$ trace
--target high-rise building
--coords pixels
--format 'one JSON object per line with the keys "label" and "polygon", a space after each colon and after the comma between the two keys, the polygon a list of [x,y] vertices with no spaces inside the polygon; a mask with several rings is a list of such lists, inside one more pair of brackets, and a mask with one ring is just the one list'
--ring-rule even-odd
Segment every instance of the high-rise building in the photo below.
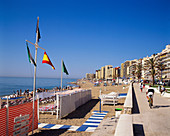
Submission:
{"label": "high-rise building", "polygon": [[170,80],[170,45],[166,45],[166,48],[162,50],[163,51],[159,53],[154,57],[158,58],[160,64],[161,62],[165,67],[166,68],[162,69],[162,78],[165,80]]}
{"label": "high-rise building", "polygon": [[130,61],[126,61],[124,67],[125,65],[124,73],[126,78],[130,77],[129,76],[129,68],[128,68],[130,65]]}
{"label": "high-rise building", "polygon": [[[119,66],[119,68],[113,68],[112,65],[108,65],[101,67],[101,69],[100,70],[96,70],[96,79],[103,79],[107,80],[108,79],[112,79],[118,77],[134,79],[139,68],[138,67],[139,64],[142,65],[141,78],[147,80],[152,80],[150,70],[149,68],[143,66],[147,66],[146,63],[148,60],[154,57],[160,61],[157,63],[161,63],[167,67],[164,69],[162,69],[162,78],[165,80],[170,80],[170,45],[166,45],[166,47],[162,52],[155,54],[157,55],[151,55],[153,56],[149,57],[148,56],[138,60],[136,59],[130,61],[126,61],[123,63],[121,63],[121,70]],[[158,73],[158,68],[156,68],[156,72]]]}
{"label": "high-rise building", "polygon": [[98,73],[98,79],[101,79],[101,70],[99,68]]}
{"label": "high-rise building", "polygon": [[124,78],[128,78],[129,77],[129,73],[128,75],[129,72],[129,68],[128,68],[130,65],[130,61],[126,61],[123,63],[121,63],[121,77]]}
{"label": "high-rise building", "polygon": [[113,79],[116,78],[116,68],[112,68],[112,77]]}
{"label": "high-rise building", "polygon": [[100,70],[96,70],[96,76],[95,74],[96,79],[101,79],[101,70],[99,69]]}
{"label": "high-rise building", "polygon": [[[162,50],[162,52],[156,54],[155,57],[157,61],[158,64],[162,63],[163,66],[164,64],[164,68],[162,70],[162,76],[160,75],[161,73],[160,73],[161,71],[156,68],[156,72],[155,79],[160,79],[159,76],[161,76],[163,80],[170,80],[170,45],[166,45],[166,48]],[[149,68],[145,67],[146,68],[142,70],[142,78],[146,80],[152,80],[151,74]],[[146,61],[154,57],[154,55],[150,56],[152,57],[144,57],[142,61],[142,62],[143,67],[146,63]]]}
{"label": "high-rise building", "polygon": [[139,60],[135,59],[130,61],[130,65],[128,67],[127,75],[128,75],[130,79],[135,79],[136,66],[138,61]]}
{"label": "high-rise building", "polygon": [[121,63],[121,70],[120,77],[124,77],[124,63]]}
{"label": "high-rise building", "polygon": [[97,80],[98,78],[98,70],[96,70],[95,77]]}
{"label": "high-rise building", "polygon": [[105,67],[101,67],[101,79],[105,79]]}
{"label": "high-rise building", "polygon": [[90,79],[88,80],[93,79],[95,78],[95,74],[87,73],[86,74],[86,79]]}
{"label": "high-rise building", "polygon": [[144,67],[147,61],[148,59],[149,61],[149,57],[147,56],[148,57],[144,57],[142,60],[142,68],[143,66],[142,73],[142,79],[146,80],[150,80],[151,79],[149,69],[145,67]]}
{"label": "high-rise building", "polygon": [[120,67],[115,67],[115,78],[120,77]]}
{"label": "high-rise building", "polygon": [[94,75],[96,75],[96,79],[102,79],[109,80],[113,79],[117,77],[120,77],[120,67],[115,67],[114,69],[112,65],[107,65],[102,67],[101,68],[100,70],[96,70],[96,74]]}
{"label": "high-rise building", "polygon": [[112,70],[113,69],[112,65],[106,65],[105,68],[105,77],[106,81],[108,79],[113,79]]}

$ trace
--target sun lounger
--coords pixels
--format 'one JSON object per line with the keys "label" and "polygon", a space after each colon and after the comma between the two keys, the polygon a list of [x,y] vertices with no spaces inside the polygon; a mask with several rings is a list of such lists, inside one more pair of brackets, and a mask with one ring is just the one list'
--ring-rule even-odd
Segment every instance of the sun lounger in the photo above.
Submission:
{"label": "sun lounger", "polygon": [[118,100],[117,95],[118,97],[117,93],[113,93],[109,94],[102,94],[100,97],[102,105],[105,104],[114,104],[114,105],[118,103]]}
{"label": "sun lounger", "polygon": [[42,113],[53,113],[51,114],[56,113],[57,109],[57,108],[58,107],[53,104],[45,106],[39,108],[39,112]]}

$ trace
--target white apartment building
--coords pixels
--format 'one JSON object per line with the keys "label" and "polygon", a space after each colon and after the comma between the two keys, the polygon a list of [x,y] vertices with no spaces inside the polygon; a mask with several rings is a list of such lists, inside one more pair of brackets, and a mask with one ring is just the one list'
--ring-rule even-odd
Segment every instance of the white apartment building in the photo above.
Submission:
{"label": "white apartment building", "polygon": [[[170,45],[166,45],[166,48],[162,50],[162,52],[156,54],[155,57],[159,62],[160,63],[161,63],[167,67],[163,70],[162,71],[162,76],[163,80],[170,80]],[[149,69],[143,69],[142,72],[142,79],[148,80],[152,80],[151,75],[149,71]],[[151,57],[147,57],[149,56],[143,58],[142,63],[143,67],[144,66],[147,60],[153,57],[153,54]],[[159,69],[155,69],[157,70]],[[159,71],[155,71],[157,72]],[[157,79],[157,76],[156,77]]]}
{"label": "white apartment building", "polygon": [[166,69],[162,70],[162,78],[165,80],[170,80],[170,45],[166,45],[166,47],[163,51],[162,49],[162,52],[158,53],[156,56],[159,60],[159,62],[163,64],[164,66],[165,64],[165,68]]}

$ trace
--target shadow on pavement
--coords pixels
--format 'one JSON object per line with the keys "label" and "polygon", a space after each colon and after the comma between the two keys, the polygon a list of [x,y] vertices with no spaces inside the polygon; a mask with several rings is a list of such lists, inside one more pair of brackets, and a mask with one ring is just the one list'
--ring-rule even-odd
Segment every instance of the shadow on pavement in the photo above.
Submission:
{"label": "shadow on pavement", "polygon": [[159,108],[163,108],[170,107],[170,105],[154,105],[153,108],[156,108],[154,109]]}
{"label": "shadow on pavement", "polygon": [[133,124],[133,130],[134,136],[145,136],[144,131],[143,125],[141,124]]}
{"label": "shadow on pavement", "polygon": [[136,97],[134,89],[134,87],[132,87],[132,93],[133,103],[132,114],[139,114],[140,113],[137,100]]}

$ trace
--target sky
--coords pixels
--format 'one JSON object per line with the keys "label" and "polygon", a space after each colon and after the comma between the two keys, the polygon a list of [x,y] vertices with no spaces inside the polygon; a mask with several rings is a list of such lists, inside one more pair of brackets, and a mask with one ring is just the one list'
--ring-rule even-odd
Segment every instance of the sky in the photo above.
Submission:
{"label": "sky", "polygon": [[[139,59],[162,51],[170,41],[170,11],[169,9],[170,1],[166,0],[86,0],[52,0],[48,1],[42,0],[14,0],[0,0],[0,76],[25,77],[33,77],[34,69],[33,64],[29,64],[25,40],[28,40],[35,43],[36,37],[36,28],[37,18],[39,15],[39,26],[41,37],[39,45],[45,49],[56,70],[54,70],[48,65],[42,63],[44,52],[42,49],[38,49],[37,62],[37,77],[46,77],[59,78],[61,74],[61,60],[63,59],[69,74],[68,76],[63,73],[63,78],[84,78],[86,73],[95,73],[95,70],[99,69],[103,66],[108,65],[119,66],[127,60]],[[35,49],[33,45],[29,44],[29,46],[32,56],[35,57]]]}

